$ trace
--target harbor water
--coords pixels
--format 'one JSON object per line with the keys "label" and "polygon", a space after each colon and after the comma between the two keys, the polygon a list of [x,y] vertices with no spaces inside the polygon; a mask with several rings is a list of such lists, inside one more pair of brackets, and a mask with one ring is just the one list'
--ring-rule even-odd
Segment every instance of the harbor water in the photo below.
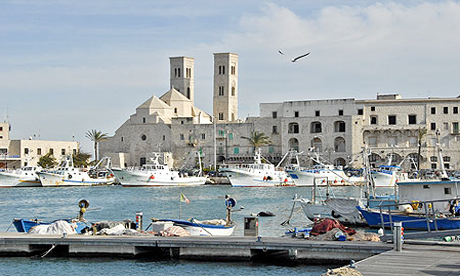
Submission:
{"label": "harbor water", "polygon": [[[297,195],[311,199],[311,188],[306,187],[235,188],[224,185],[216,186],[207,185],[198,187],[154,187],[124,188],[120,186],[41,188],[18,188],[0,189],[0,231],[17,232],[11,224],[14,218],[40,219],[44,221],[51,221],[56,219],[76,217],[79,210],[77,203],[82,199],[88,200],[90,205],[85,215],[86,219],[93,222],[104,220],[120,221],[127,219],[135,220],[136,212],[143,212],[144,217],[143,224],[145,229],[152,218],[180,218],[185,219],[194,218],[198,220],[220,218],[225,218],[226,213],[224,196],[229,195],[238,201],[235,211],[244,206],[242,210],[232,213],[232,218],[237,224],[234,235],[243,236],[243,225],[244,217],[264,211],[272,212],[275,216],[267,217],[259,217],[259,236],[281,236],[289,229],[307,227],[311,222],[306,219],[298,203],[295,208],[293,216],[288,227],[280,225],[289,217],[293,204],[292,198]],[[83,270],[93,273],[105,274],[109,271],[113,271],[117,274],[156,275],[164,274],[169,275],[195,274],[200,275],[278,275],[282,273],[289,275],[319,275],[327,271],[328,266],[310,266],[304,265],[292,266],[245,263],[231,263],[172,261],[134,260],[99,258],[94,259],[58,258],[32,259],[28,258],[0,258],[0,275],[13,275],[20,271],[22,275],[38,275],[49,274],[70,275]],[[337,187],[332,189],[337,196],[355,196],[359,194],[358,189],[350,187]],[[180,202],[181,192],[189,199],[190,203]],[[319,193],[324,195],[325,189],[321,188]]]}

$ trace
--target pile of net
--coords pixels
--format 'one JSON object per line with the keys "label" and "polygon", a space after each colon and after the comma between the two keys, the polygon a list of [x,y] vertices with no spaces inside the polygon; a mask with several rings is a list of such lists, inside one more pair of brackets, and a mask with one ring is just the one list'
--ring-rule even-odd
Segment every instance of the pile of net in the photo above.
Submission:
{"label": "pile of net", "polygon": [[310,240],[336,240],[359,241],[372,241],[376,242],[381,240],[378,234],[372,233],[368,233],[355,230],[344,226],[338,221],[330,218],[327,218],[316,221],[310,233]]}
{"label": "pile of net", "polygon": [[173,236],[177,236],[181,237],[186,236],[190,236],[190,233],[183,228],[184,227],[176,226],[172,226],[167,228],[163,231],[160,231],[158,235],[168,237]]}
{"label": "pile of net", "polygon": [[132,221],[128,220],[123,220],[125,221],[100,221],[93,224],[93,229],[97,232],[94,234],[99,235],[122,236],[122,235],[135,236],[141,236],[149,234],[147,233],[142,233],[131,228],[133,225]]}

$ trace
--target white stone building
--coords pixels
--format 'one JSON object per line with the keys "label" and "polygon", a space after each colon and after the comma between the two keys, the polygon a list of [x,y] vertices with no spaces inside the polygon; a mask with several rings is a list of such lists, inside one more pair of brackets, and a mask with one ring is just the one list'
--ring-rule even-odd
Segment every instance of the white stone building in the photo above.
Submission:
{"label": "white stone building", "polygon": [[234,162],[252,162],[252,147],[244,137],[248,137],[255,131],[262,132],[269,136],[272,143],[262,149],[263,155],[273,163],[277,163],[285,153],[292,149],[302,152],[301,161],[303,166],[312,166],[314,153],[320,154],[322,158],[336,165],[346,165],[350,163],[359,168],[363,162],[359,158],[365,145],[371,150],[370,162],[374,166],[386,164],[391,156],[392,164],[401,164],[406,170],[413,169],[417,162],[401,162],[408,159],[416,160],[418,155],[419,131],[421,134],[420,168],[440,170],[440,162],[436,145],[437,140],[442,148],[443,159],[447,169],[460,169],[460,148],[459,117],[460,98],[403,99],[399,94],[385,95],[377,95],[377,99],[357,100],[355,98],[293,101],[260,104],[260,116],[247,118],[244,122],[238,118],[238,55],[231,53],[219,53],[214,56],[213,117],[194,106],[194,59],[185,57],[170,58],[170,90],[160,97],[153,96],[137,108],[135,113],[116,131],[115,135],[100,145],[102,156],[111,156],[115,165],[119,167],[141,165],[147,161],[152,152],[169,152],[167,159],[177,167],[184,165],[198,150],[202,153],[204,165],[209,168],[216,160],[218,164]]}
{"label": "white stone building", "polygon": [[15,140],[10,140],[10,127],[9,123],[0,123],[0,168],[18,168],[29,165],[32,166],[36,166],[41,156],[45,155],[50,152],[56,159],[58,161],[62,160],[67,154],[76,154],[79,149],[79,143],[74,141],[53,141],[29,139]]}

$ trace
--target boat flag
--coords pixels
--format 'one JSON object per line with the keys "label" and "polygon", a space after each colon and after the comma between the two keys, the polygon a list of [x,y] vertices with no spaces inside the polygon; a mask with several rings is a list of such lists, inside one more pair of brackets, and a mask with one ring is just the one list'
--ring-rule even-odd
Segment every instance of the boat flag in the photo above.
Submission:
{"label": "boat flag", "polygon": [[180,201],[182,202],[186,202],[187,204],[191,202],[190,201],[182,192],[180,195]]}

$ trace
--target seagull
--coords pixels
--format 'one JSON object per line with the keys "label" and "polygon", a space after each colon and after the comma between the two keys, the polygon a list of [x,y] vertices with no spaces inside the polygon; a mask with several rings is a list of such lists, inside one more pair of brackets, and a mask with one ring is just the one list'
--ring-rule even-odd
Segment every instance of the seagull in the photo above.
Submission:
{"label": "seagull", "polygon": [[[295,62],[300,59],[304,57],[305,57],[311,53],[309,51],[308,53],[301,55],[291,59],[291,62]],[[286,55],[280,50],[278,52],[282,55]]]}

